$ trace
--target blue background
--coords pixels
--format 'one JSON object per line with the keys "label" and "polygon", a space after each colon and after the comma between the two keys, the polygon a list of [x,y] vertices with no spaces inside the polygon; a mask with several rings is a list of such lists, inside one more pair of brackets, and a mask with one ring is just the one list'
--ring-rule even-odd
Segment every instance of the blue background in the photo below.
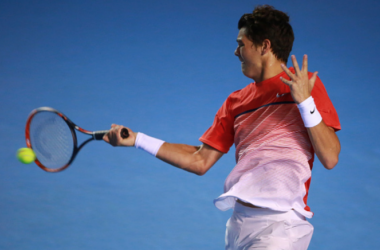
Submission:
{"label": "blue background", "polygon": [[212,200],[222,193],[224,180],[234,165],[234,147],[205,176],[200,177],[172,167],[141,151],[124,148],[114,148],[102,142],[93,142],[84,148],[70,168],[58,174],[45,173],[34,164],[22,165],[15,157],[16,149],[25,146],[24,131],[26,119],[32,109],[42,106],[49,106],[60,110],[80,126],[89,130],[108,129],[111,123],[123,124],[134,130],[171,142],[199,145],[198,139],[212,123],[215,113],[230,93],[247,85],[252,81],[242,75],[238,59],[233,55],[236,45],[237,23],[242,14],[251,12],[256,5],[268,3],[289,14],[296,37],[292,53],[301,59],[303,54],[309,54],[309,71],[317,70],[339,114],[343,130],[338,133],[342,146],[339,165],[332,171],[325,170],[317,160],[315,164],[308,203],[315,215],[311,222],[316,229],[309,249],[378,249],[380,245],[377,229],[380,222],[378,215],[380,203],[379,167],[380,163],[378,96],[380,92],[378,76],[380,3],[374,0],[355,1],[197,1],[99,1],[12,1],[0,0],[0,160],[0,249],[223,249],[225,224],[232,211],[222,212],[214,208]]}

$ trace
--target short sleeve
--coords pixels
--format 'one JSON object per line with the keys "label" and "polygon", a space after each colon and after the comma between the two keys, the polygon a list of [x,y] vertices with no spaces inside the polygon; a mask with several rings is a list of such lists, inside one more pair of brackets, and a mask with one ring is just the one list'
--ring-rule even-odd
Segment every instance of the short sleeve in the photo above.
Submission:
{"label": "short sleeve", "polygon": [[332,103],[322,82],[318,76],[311,94],[313,97],[317,108],[321,115],[323,120],[326,125],[333,128],[337,131],[341,130],[341,126],[340,124],[338,115]]}
{"label": "short sleeve", "polygon": [[203,134],[199,140],[204,143],[224,153],[227,153],[234,142],[234,119],[231,113],[230,108],[230,98],[227,99],[220,108],[215,116],[214,121],[211,127]]}

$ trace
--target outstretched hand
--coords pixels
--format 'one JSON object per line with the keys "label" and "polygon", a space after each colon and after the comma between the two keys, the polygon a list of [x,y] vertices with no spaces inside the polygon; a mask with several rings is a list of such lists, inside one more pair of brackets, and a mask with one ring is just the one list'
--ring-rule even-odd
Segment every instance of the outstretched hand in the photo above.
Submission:
{"label": "outstretched hand", "polygon": [[[108,133],[104,135],[103,140],[113,146],[134,146],[136,138],[137,133],[134,133],[132,130],[121,125],[112,124],[110,129]],[[129,136],[125,139],[121,137],[121,131],[124,127],[125,128],[129,131]]]}
{"label": "outstretched hand", "polygon": [[303,60],[302,69],[300,69],[295,56],[293,54],[291,57],[295,72],[294,75],[283,63],[281,66],[282,68],[290,78],[290,80],[284,79],[286,78],[281,77],[282,82],[283,82],[289,86],[294,101],[298,104],[302,102],[311,96],[311,92],[314,86],[318,72],[314,72],[309,80],[308,73],[308,66],[307,55],[304,55]]}

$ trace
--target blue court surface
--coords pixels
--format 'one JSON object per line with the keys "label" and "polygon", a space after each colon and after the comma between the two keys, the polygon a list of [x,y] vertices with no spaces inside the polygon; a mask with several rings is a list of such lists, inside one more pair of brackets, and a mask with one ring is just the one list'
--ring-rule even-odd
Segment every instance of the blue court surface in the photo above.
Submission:
{"label": "blue court surface", "polygon": [[1,0],[0,8],[0,249],[24,250],[67,249],[183,249],[224,249],[225,223],[233,211],[222,212],[214,207],[213,200],[223,192],[224,180],[234,166],[234,146],[205,176],[199,177],[166,164],[142,151],[131,148],[115,148],[101,141],[88,144],[78,155],[72,166],[60,173],[45,173],[34,164],[24,165],[15,158],[17,149],[25,146],[24,130],[27,116],[35,107],[48,106],[60,110],[80,126],[89,130],[108,129],[113,122],[170,142],[200,145],[198,138],[211,126],[215,113],[230,93],[252,82],[241,73],[239,60],[234,55],[238,30],[237,23],[242,14],[251,12],[256,5],[267,3],[289,14],[296,37],[292,53],[299,59],[308,54],[310,71],[318,71],[339,114],[342,129],[338,134],[342,147],[339,164],[329,172],[316,160],[309,196],[309,205],[315,215],[310,221],[316,229],[309,249],[380,249],[380,240],[378,236],[380,193],[379,98],[380,16],[380,2],[372,0],[355,1],[197,1],[114,1],[42,1],[19,1]]}

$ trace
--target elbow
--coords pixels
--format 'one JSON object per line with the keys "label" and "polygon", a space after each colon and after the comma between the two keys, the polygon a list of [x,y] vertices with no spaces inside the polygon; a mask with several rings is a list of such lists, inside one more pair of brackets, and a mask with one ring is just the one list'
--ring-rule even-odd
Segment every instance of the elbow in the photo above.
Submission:
{"label": "elbow", "polygon": [[331,158],[326,160],[322,163],[325,168],[329,170],[332,170],[337,164],[339,159],[337,155],[336,157],[331,157]]}
{"label": "elbow", "polygon": [[194,172],[196,175],[201,176],[205,175],[207,172],[211,167],[212,166],[207,166],[206,163],[202,162],[202,164],[199,164],[198,168],[197,166],[197,171]]}
{"label": "elbow", "polygon": [[203,171],[198,171],[194,173],[199,176],[202,176],[207,172]]}
{"label": "elbow", "polygon": [[194,172],[196,175],[201,176],[205,175],[207,171],[207,169],[203,168],[201,168]]}
{"label": "elbow", "polygon": [[334,151],[330,151],[330,153],[326,154],[321,157],[317,157],[321,160],[322,165],[328,170],[331,170],[338,164],[340,151],[340,145],[338,145],[338,146]]}

